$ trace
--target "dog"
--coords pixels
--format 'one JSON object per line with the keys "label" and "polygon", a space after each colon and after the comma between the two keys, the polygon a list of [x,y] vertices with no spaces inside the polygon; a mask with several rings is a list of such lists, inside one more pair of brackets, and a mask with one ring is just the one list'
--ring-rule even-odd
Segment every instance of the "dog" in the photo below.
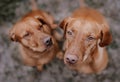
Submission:
{"label": "dog", "polygon": [[31,0],[32,8],[32,12],[29,13],[24,16],[21,20],[16,23],[10,31],[10,36],[11,40],[16,42],[20,43],[20,49],[22,57],[23,60],[26,65],[31,66],[35,66],[40,71],[42,71],[44,65],[48,63],[53,60],[54,57],[55,59],[56,54],[59,53],[59,47],[57,43],[55,38],[53,36],[53,31],[56,27],[56,25],[52,16],[44,11],[40,10],[38,10],[36,3],[34,0]]}
{"label": "dog", "polygon": [[64,55],[64,62],[69,68],[77,71],[77,72],[89,74],[90,73],[99,73],[104,69],[105,69],[108,63],[108,55],[105,46],[109,45],[112,41],[112,36],[110,32],[108,24],[102,14],[96,10],[88,7],[85,5],[84,0],[80,0],[80,8],[75,10],[72,14],[71,16],[67,17],[60,23],[60,27],[64,30],[64,36],[65,40],[64,47],[65,54]]}

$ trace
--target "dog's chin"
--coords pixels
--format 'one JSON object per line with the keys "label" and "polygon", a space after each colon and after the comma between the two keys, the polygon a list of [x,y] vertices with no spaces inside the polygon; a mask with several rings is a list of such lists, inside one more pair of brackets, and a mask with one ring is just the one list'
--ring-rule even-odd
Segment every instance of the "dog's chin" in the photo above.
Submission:
{"label": "dog's chin", "polygon": [[50,47],[38,48],[30,48],[35,52],[43,53],[48,51],[52,49],[54,47],[52,46],[48,46]]}

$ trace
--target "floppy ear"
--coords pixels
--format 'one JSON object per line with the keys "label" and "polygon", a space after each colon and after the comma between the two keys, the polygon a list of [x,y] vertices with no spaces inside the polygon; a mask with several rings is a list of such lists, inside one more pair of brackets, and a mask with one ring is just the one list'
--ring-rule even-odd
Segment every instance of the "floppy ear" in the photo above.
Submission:
{"label": "floppy ear", "polygon": [[65,36],[66,30],[68,25],[72,19],[71,17],[68,17],[66,18],[61,22],[59,26],[60,26],[60,29],[61,27],[64,31],[64,38]]}
{"label": "floppy ear", "polygon": [[41,22],[43,24],[48,24],[47,20],[41,16],[35,16],[35,18]]}
{"label": "floppy ear", "polygon": [[14,28],[12,29],[10,29],[9,34],[10,38],[12,41],[16,41],[17,42],[18,41],[14,31],[15,31]]}
{"label": "floppy ear", "polygon": [[59,25],[55,24],[54,18],[48,11],[47,13],[43,12],[44,17],[48,19],[47,20],[50,25],[52,29],[56,29],[58,26]]}
{"label": "floppy ear", "polygon": [[99,45],[102,47],[109,45],[112,41],[112,36],[110,32],[109,27],[107,24],[103,24],[102,26],[101,33],[100,41]]}
{"label": "floppy ear", "polygon": [[68,24],[72,19],[71,17],[68,17],[66,18],[61,22],[59,26],[64,30],[65,30]]}
{"label": "floppy ear", "polygon": [[54,29],[58,26],[56,24],[52,24],[47,20],[43,17],[41,16],[36,16],[35,18],[39,20],[42,24],[44,24],[48,25],[51,29]]}

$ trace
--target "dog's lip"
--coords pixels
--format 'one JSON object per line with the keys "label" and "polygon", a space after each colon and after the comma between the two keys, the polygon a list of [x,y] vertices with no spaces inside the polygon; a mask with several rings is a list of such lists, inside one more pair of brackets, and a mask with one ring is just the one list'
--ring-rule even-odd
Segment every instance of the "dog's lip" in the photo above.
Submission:
{"label": "dog's lip", "polygon": [[66,62],[67,65],[71,66],[75,65],[75,64],[68,62]]}
{"label": "dog's lip", "polygon": [[67,66],[71,68],[72,67],[76,67],[76,64],[66,63],[66,67]]}
{"label": "dog's lip", "polygon": [[53,47],[53,45],[49,46],[47,46],[43,52],[46,51],[51,50]]}
{"label": "dog's lip", "polygon": [[43,53],[47,51],[49,49],[46,48],[41,51],[32,49],[34,52]]}
{"label": "dog's lip", "polygon": [[35,52],[42,53],[43,53],[52,49],[54,45],[50,45],[52,46],[49,46],[45,48],[41,51],[28,47],[30,49]]}

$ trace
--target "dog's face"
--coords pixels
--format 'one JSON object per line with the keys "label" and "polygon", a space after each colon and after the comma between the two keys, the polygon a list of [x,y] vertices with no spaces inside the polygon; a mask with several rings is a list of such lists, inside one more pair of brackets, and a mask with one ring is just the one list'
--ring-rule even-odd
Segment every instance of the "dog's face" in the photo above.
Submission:
{"label": "dog's face", "polygon": [[24,46],[29,48],[33,50],[33,51],[42,52],[46,50],[52,46],[54,44],[53,39],[51,35],[51,31],[52,31],[50,26],[42,19],[32,18],[33,17],[29,17],[17,23],[10,31],[10,36],[12,40],[20,43]]}
{"label": "dog's face", "polygon": [[[97,46],[99,46],[103,47],[107,45],[111,42],[111,36],[106,26],[105,28],[103,24],[103,26],[98,24],[91,20],[89,20],[87,21],[75,18],[67,18],[65,19],[61,22],[60,27],[64,29],[64,36],[66,40],[65,41],[64,47],[65,51],[64,60],[65,64],[67,64],[67,65],[75,67],[75,66],[79,66],[85,62],[87,62],[87,59],[92,56],[90,54],[94,53],[95,50],[97,50]],[[102,29],[103,28],[105,29]],[[106,41],[108,42],[105,42]]]}

